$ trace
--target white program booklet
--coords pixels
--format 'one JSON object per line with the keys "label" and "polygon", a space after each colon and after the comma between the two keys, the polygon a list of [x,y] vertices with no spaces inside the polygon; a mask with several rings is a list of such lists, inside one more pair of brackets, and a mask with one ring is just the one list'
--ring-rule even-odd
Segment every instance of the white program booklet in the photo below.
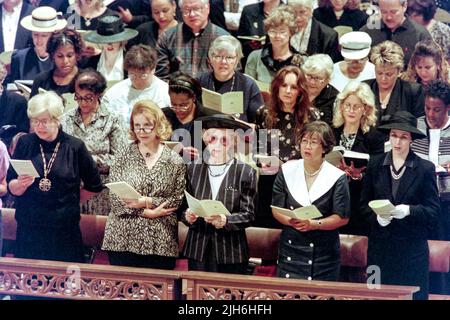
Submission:
{"label": "white program booklet", "polygon": [[10,162],[12,166],[16,172],[19,176],[24,175],[32,176],[36,178],[40,176],[34,166],[31,160],[24,160],[10,159]]}
{"label": "white program booklet", "polygon": [[106,186],[107,187],[120,198],[123,199],[131,199],[136,200],[140,198],[141,196],[134,188],[127,183],[122,181],[121,182],[107,183]]}
{"label": "white program booklet", "polygon": [[316,218],[322,217],[322,215],[315,205],[311,205],[303,207],[300,207],[296,209],[292,210],[271,205],[271,208],[276,210],[275,211],[277,212],[288,217],[301,220],[315,219]]}
{"label": "white program booklet", "polygon": [[378,215],[382,217],[390,217],[390,212],[395,209],[394,205],[388,200],[387,199],[384,199],[380,200],[373,200],[368,203],[369,207]]}
{"label": "white program booklet", "polygon": [[195,198],[185,191],[186,199],[190,210],[194,213],[200,217],[205,217],[222,214],[226,215],[230,215],[230,212],[226,208],[222,202],[215,200],[208,200],[210,199],[203,200],[199,200]]}

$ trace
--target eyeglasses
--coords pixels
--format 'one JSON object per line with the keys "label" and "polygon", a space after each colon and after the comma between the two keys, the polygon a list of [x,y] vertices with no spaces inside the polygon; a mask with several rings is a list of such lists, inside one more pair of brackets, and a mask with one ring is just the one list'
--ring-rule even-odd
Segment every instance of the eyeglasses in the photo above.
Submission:
{"label": "eyeglasses", "polygon": [[279,35],[281,37],[288,37],[290,33],[289,34],[289,30],[270,30],[266,33],[271,37],[276,37],[274,36]]}
{"label": "eyeglasses", "polygon": [[170,108],[174,110],[176,110],[187,111],[191,106],[191,102],[189,102],[185,104],[178,104],[180,105],[172,104],[171,104]]}
{"label": "eyeglasses", "polygon": [[95,95],[88,95],[84,96],[84,97],[76,93],[74,95],[74,100],[79,102],[86,101],[88,103],[93,103],[95,100]]}
{"label": "eyeglasses", "polygon": [[304,138],[301,141],[301,145],[304,146],[308,146],[308,144],[309,144],[311,148],[315,148],[319,146],[320,144],[321,146],[321,142],[320,142],[316,140],[311,140]]}
{"label": "eyeglasses", "polygon": [[147,134],[152,132],[154,128],[155,127],[148,126],[144,126],[142,127],[134,127],[133,131],[136,133],[140,133],[142,131]]}
{"label": "eyeglasses", "polygon": [[222,62],[224,60],[229,64],[234,62],[235,61],[237,57],[235,56],[226,56],[214,55],[213,54],[212,59],[217,62]]}
{"label": "eyeglasses", "polygon": [[46,119],[42,120],[36,119],[31,119],[30,121],[31,125],[37,127],[40,123],[43,127],[47,127],[52,123],[53,119]]}
{"label": "eyeglasses", "polygon": [[324,84],[326,81],[327,80],[316,76],[314,76],[310,74],[305,74],[305,76],[308,81],[312,81],[316,82],[320,84]]}
{"label": "eyeglasses", "polygon": [[147,79],[150,75],[149,73],[139,73],[141,74],[133,73],[128,73],[128,75],[130,79],[134,79],[138,78],[143,80]]}
{"label": "eyeglasses", "polygon": [[196,7],[198,8],[186,9],[182,9],[181,11],[183,16],[188,16],[192,13],[191,12],[195,15],[201,15],[199,14],[203,13],[204,7]]}
{"label": "eyeglasses", "polygon": [[364,109],[364,105],[351,105],[351,104],[347,102],[348,103],[344,103],[344,109],[346,112],[353,111],[357,112],[362,110]]}
{"label": "eyeglasses", "polygon": [[229,144],[230,140],[226,137],[222,136],[222,137],[213,136],[209,136],[207,140],[208,145],[209,144],[213,144],[217,142],[222,145],[225,146],[227,146]]}

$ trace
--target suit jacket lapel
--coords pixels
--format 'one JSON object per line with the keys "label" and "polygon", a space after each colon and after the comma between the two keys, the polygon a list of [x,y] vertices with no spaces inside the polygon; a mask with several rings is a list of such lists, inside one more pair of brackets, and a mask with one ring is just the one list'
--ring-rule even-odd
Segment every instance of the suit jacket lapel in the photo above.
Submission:
{"label": "suit jacket lapel", "polygon": [[[14,48],[25,48],[27,44],[28,40],[28,33],[30,33],[31,32],[22,27],[23,26],[19,23],[17,29],[16,37],[15,40],[14,44]],[[21,9],[19,22],[23,18],[23,17],[27,15],[27,13],[28,7],[25,2],[24,2]]]}
{"label": "suit jacket lapel", "polygon": [[208,175],[207,165],[205,164],[201,164],[199,165],[195,165],[192,176],[191,177],[191,181],[197,181],[193,183],[193,187],[195,191],[195,197],[200,200],[205,199],[212,199],[212,195],[211,188]]}
{"label": "suit jacket lapel", "polygon": [[398,188],[396,199],[396,203],[397,203],[401,204],[407,192],[408,192],[416,177],[414,173],[415,166],[413,164],[413,167],[406,167],[405,171],[402,177],[401,178],[401,187]]}

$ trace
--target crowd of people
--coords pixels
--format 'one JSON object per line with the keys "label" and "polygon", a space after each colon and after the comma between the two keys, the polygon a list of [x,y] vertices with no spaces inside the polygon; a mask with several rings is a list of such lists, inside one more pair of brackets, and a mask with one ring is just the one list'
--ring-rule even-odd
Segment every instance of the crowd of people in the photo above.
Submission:
{"label": "crowd of people", "polygon": [[[249,252],[245,229],[250,226],[281,228],[276,275],[285,278],[338,281],[340,272],[339,233],[369,236],[368,263],[380,267],[382,283],[420,286],[415,299],[427,299],[429,290],[428,239],[450,240],[450,25],[435,19],[437,6],[434,0],[377,0],[366,13],[359,0],[264,0],[241,7],[239,24],[234,25],[222,0],[134,0],[126,7],[103,4],[102,0],[89,1],[77,0],[68,7],[57,1],[30,4],[23,0],[4,0],[1,5],[0,63],[0,194],[16,212],[17,232],[14,256],[21,258],[82,262],[86,259],[79,226],[80,214],[108,215],[102,249],[107,252],[110,264],[146,268],[173,269],[179,254],[188,259],[189,270],[244,274],[248,271]],[[310,206],[317,215],[313,218],[288,216],[287,211]],[[29,160],[39,175],[23,174],[13,160]],[[108,187],[109,182],[133,189],[139,195],[131,199]],[[178,246],[178,222],[188,226],[187,237],[180,254]],[[390,201],[389,210],[381,213],[371,204],[374,199]],[[221,94],[222,104],[211,98],[211,91]],[[200,206],[198,200],[216,200]],[[450,288],[449,275],[442,286]]]}

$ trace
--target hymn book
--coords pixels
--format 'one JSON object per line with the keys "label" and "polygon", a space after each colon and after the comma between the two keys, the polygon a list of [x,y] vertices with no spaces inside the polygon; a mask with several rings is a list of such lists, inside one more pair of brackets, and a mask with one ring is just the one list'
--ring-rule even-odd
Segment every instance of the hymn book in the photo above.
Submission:
{"label": "hymn book", "polygon": [[207,108],[223,113],[228,114],[238,114],[243,113],[243,91],[235,91],[229,92],[222,94],[209,90],[205,88],[202,88],[202,99],[203,105]]}
{"label": "hymn book", "polygon": [[222,214],[227,215],[231,214],[221,201],[207,199],[203,200],[199,200],[195,198],[185,191],[186,199],[190,210],[195,214],[200,217],[205,217]]}
{"label": "hymn book", "polygon": [[387,199],[384,199],[380,200],[373,200],[368,203],[369,207],[378,215],[382,217],[387,218],[391,216],[390,212],[394,210],[395,208],[393,204],[388,200]]}
{"label": "hymn book", "polygon": [[121,182],[108,183],[104,185],[109,188],[112,192],[118,196],[119,198],[124,199],[138,200],[141,196],[135,189],[126,182],[120,181]]}
{"label": "hymn book", "polygon": [[18,175],[19,176],[25,175],[27,176],[31,176],[36,178],[40,177],[31,160],[26,160],[10,159],[10,162],[12,166]]}
{"label": "hymn book", "polygon": [[343,158],[348,166],[349,165],[350,165],[352,160],[356,165],[356,161],[360,162],[362,161],[367,163],[370,159],[370,155],[366,153],[362,153],[349,150],[346,150],[344,147],[340,146],[335,146],[332,151],[328,153],[325,157],[325,160],[337,167],[341,164]]}
{"label": "hymn book", "polygon": [[287,217],[296,219],[301,220],[315,219],[316,218],[322,217],[322,215],[315,205],[311,205],[303,207],[300,207],[296,209],[292,210],[271,205],[271,208],[275,210],[278,213],[287,216]]}

